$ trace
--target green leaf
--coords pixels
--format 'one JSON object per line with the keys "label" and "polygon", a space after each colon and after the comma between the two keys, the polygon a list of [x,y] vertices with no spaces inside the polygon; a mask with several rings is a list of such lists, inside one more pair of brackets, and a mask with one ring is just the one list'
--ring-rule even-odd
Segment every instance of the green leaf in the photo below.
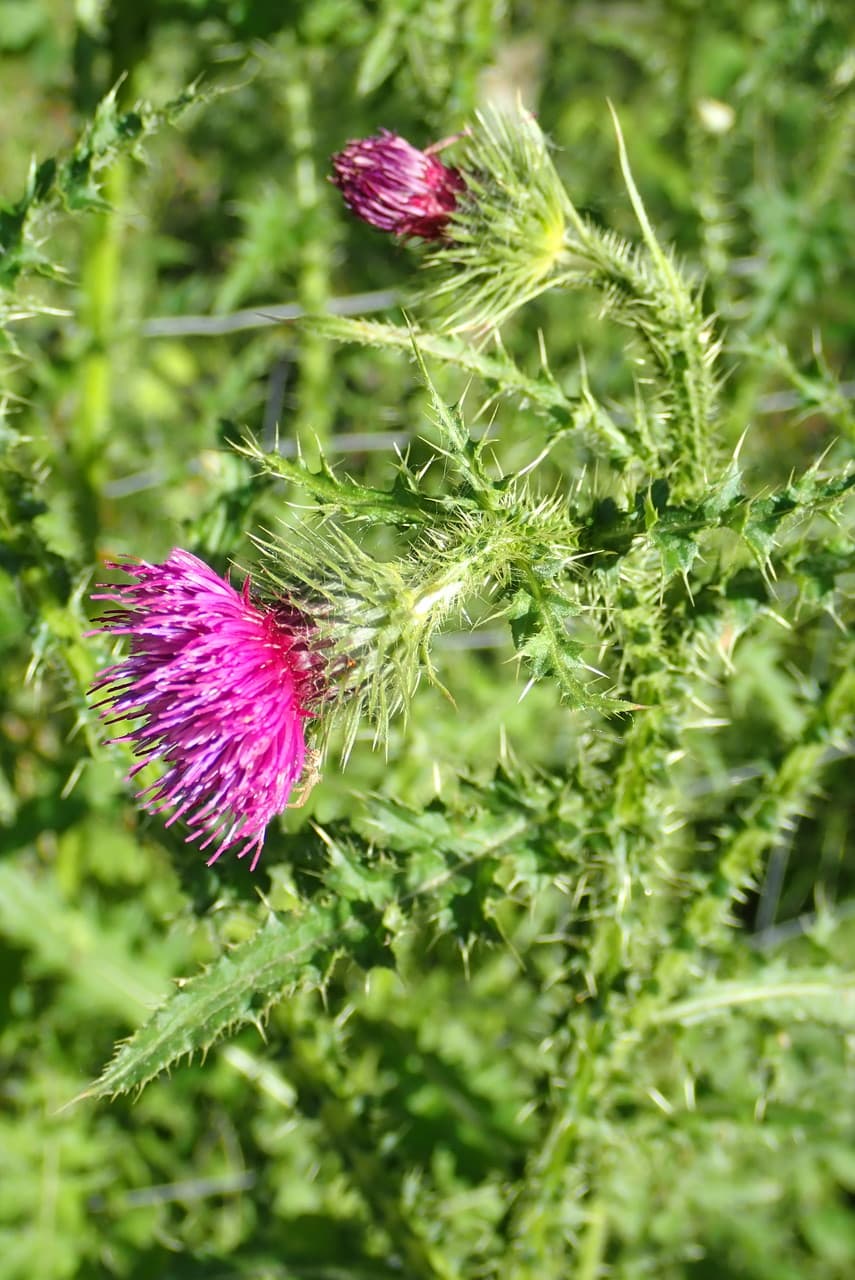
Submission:
{"label": "green leaf", "polygon": [[654,529],[652,533],[652,540],[660,551],[663,576],[667,579],[677,574],[686,576],[692,568],[700,549],[696,541],[691,538]]}
{"label": "green leaf", "polygon": [[812,1021],[846,1030],[855,1029],[855,975],[806,971],[781,976],[780,968],[765,976],[761,973],[749,980],[720,982],[705,985],[693,996],[667,1006],[655,1016],[656,1022],[689,1024],[729,1015],[737,1008],[754,1017],[771,1017],[778,1021]]}
{"label": "green leaf", "polygon": [[402,31],[409,21],[408,5],[398,0],[393,0],[393,4],[387,4],[374,33],[363,53],[356,80],[356,91],[359,96],[366,96],[381,86],[395,70],[403,55]]}
{"label": "green leaf", "polygon": [[121,154],[138,151],[140,142],[166,125],[175,123],[189,107],[210,97],[194,83],[160,108],[140,101],[133,110],[120,111],[117,100],[118,85],[98,104],[94,116],[66,156],[44,160],[31,168],[25,193],[16,202],[0,205],[0,288],[11,288],[20,275],[28,271],[50,276],[58,270],[40,251],[44,218],[62,209],[74,212],[104,209],[108,206],[101,195],[101,179],[105,170]]}
{"label": "green leaf", "polygon": [[344,927],[351,938],[362,928],[354,916],[344,922],[337,908],[311,904],[290,920],[271,913],[262,928],[199,975],[185,981],[145,1026],[120,1048],[116,1056],[82,1098],[115,1095],[139,1088],[184,1057],[208,1049],[221,1035],[249,1022],[259,1026],[271,1004],[297,989],[321,989]]}
{"label": "green leaf", "polygon": [[322,511],[339,513],[364,523],[386,526],[393,522],[403,527],[429,525],[435,522],[444,509],[453,507],[451,501],[440,496],[435,497],[418,491],[405,470],[399,470],[390,489],[384,490],[362,484],[345,475],[336,474],[325,455],[321,453],[317,469],[313,471],[302,457],[295,459],[287,458],[276,452],[267,452],[251,439],[245,438],[236,450],[257,464],[266,475],[294,481],[314,500]]}
{"label": "green leaf", "polygon": [[595,710],[608,715],[630,710],[630,706],[612,694],[598,691],[594,684],[594,679],[602,679],[602,673],[598,672],[584,660],[585,646],[572,639],[568,632],[568,626],[581,612],[579,604],[555,582],[541,581],[532,573],[512,599],[507,615],[517,651],[527,659],[533,681],[549,676],[555,679],[563,697],[574,707]]}

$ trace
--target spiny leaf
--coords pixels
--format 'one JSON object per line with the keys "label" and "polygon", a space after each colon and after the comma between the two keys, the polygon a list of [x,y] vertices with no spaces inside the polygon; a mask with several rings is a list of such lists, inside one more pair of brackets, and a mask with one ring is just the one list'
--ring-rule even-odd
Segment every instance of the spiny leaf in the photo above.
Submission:
{"label": "spiny leaf", "polygon": [[701,945],[710,946],[723,936],[733,904],[755,880],[765,855],[786,832],[796,817],[806,812],[820,790],[824,770],[833,758],[834,747],[845,742],[855,726],[855,673],[850,660],[844,653],[841,671],[816,707],[806,726],[801,740],[792,746],[758,794],[745,808],[740,829],[721,842],[715,873],[707,879],[707,890],[695,897],[685,916],[685,931]]}
{"label": "spiny leaf", "polygon": [[668,1005],[657,1014],[655,1021],[661,1023],[679,1022],[685,1025],[723,1016],[731,1016],[734,1010],[742,1008],[749,1016],[773,1018],[778,1023],[792,1020],[817,1022],[845,1030],[855,1030],[855,975],[843,973],[827,973],[811,969],[782,975],[779,968],[766,973],[759,973],[749,979],[705,984],[691,997]]}
{"label": "spiny leaf", "polygon": [[784,529],[795,520],[804,519],[819,513],[832,514],[855,485],[855,472],[829,478],[821,476],[817,468],[812,468],[803,477],[767,495],[756,497],[746,504],[740,530],[745,541],[761,562],[766,562],[775,547],[783,525]]}
{"label": "spiny leaf", "polygon": [[496,333],[496,349],[488,354],[461,336],[436,334],[421,328],[410,329],[382,322],[334,316],[308,317],[305,322],[311,329],[335,340],[411,351],[415,342],[420,352],[479,378],[485,383],[492,399],[516,396],[548,421],[552,434],[574,433],[594,450],[620,460],[632,456],[632,445],[608,412],[592,395],[583,371],[582,395],[576,398],[564,392],[547,368],[542,368],[536,376],[527,375],[505,351]]}
{"label": "spiny leaf", "polygon": [[664,552],[679,552],[678,559],[694,561],[702,539],[717,529],[731,529],[740,536],[753,555],[765,564],[781,536],[793,523],[818,515],[834,517],[849,492],[855,487],[855,472],[829,477],[820,475],[814,467],[801,478],[766,494],[748,495],[739,469],[730,465],[718,481],[713,481],[707,494],[699,503],[680,505],[670,502],[669,486],[661,480],[635,493],[634,500],[621,510],[610,498],[592,507],[579,539],[584,550],[607,550],[611,556],[625,554],[636,540],[647,537]]}
{"label": "spiny leaf", "polygon": [[584,646],[572,639],[568,632],[568,625],[580,612],[580,605],[556,584],[540,581],[532,574],[513,597],[508,614],[517,651],[527,660],[534,681],[550,676],[556,680],[563,697],[574,707],[599,711],[605,714],[616,714],[630,709],[630,705],[609,693],[603,693],[595,689],[591,676],[602,678],[583,658]]}
{"label": "spiny leaf", "polygon": [[559,414],[566,412],[573,403],[553,379],[543,372],[536,377],[527,376],[503,349],[487,354],[477,346],[458,336],[436,334],[425,328],[409,328],[384,322],[337,316],[312,316],[303,322],[331,339],[368,346],[392,348],[412,352],[414,341],[421,353],[434,357],[482,379],[490,386],[500,387],[503,393],[518,394],[530,400],[544,411]]}
{"label": "spiny leaf", "polygon": [[[494,903],[504,899],[507,879],[535,893],[543,877],[566,871],[576,855],[575,832],[559,858],[555,840],[542,842],[541,829],[552,822],[562,790],[545,784],[502,783],[499,778],[496,790],[466,787],[463,805],[418,811],[378,798],[364,839],[352,830],[321,831],[313,845],[303,845],[307,884],[316,887],[312,897],[301,899],[291,916],[271,912],[257,932],[198,975],[185,980],[154,1015],[119,1051],[100,1077],[83,1096],[105,1096],[139,1088],[183,1057],[206,1051],[225,1033],[247,1023],[259,1025],[271,1006],[297,990],[322,990],[335,960],[342,956],[364,967],[392,961],[396,937],[423,924],[422,908],[427,907],[432,931],[452,930],[467,944],[480,935],[495,940]],[[374,843],[379,832],[388,848],[379,853]],[[533,862],[530,876],[521,873],[528,860]]]}
{"label": "spiny leaf", "polygon": [[449,499],[420,492],[406,468],[399,469],[389,491],[365,485],[347,476],[337,474],[322,453],[317,470],[312,470],[302,458],[289,459],[276,452],[265,451],[248,436],[235,449],[259,466],[264,474],[294,481],[314,499],[321,511],[338,513],[369,524],[388,525],[393,522],[403,528],[433,524],[445,509],[454,507]]}
{"label": "spiny leaf", "polygon": [[292,919],[281,919],[271,912],[263,926],[250,938],[219,959],[203,973],[184,982],[145,1026],[119,1048],[117,1055],[94,1084],[81,1097],[94,1097],[120,1094],[142,1086],[183,1057],[206,1051],[226,1031],[249,1022],[259,1024],[272,1002],[297,989],[319,989],[344,932],[352,940],[362,929],[356,916],[342,916],[337,907],[311,904]]}
{"label": "spiny leaf", "polygon": [[167,124],[175,123],[190,106],[210,97],[194,84],[160,108],[141,100],[132,110],[120,111],[117,101],[118,85],[100,102],[94,116],[68,154],[32,165],[24,193],[16,202],[0,206],[0,287],[11,287],[22,273],[56,274],[57,269],[39,247],[41,235],[40,225],[46,215],[63,208],[70,211],[97,210],[107,207],[101,195],[100,175],[119,154],[136,151],[143,140]]}

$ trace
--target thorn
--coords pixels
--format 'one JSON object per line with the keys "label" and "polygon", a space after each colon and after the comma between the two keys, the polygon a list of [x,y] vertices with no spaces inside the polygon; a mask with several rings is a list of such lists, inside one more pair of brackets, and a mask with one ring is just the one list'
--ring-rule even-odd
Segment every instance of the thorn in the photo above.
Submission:
{"label": "thorn", "polygon": [[531,677],[524,688],[518,699],[518,704],[521,703],[531,690],[536,682],[535,677]]}
{"label": "thorn", "polygon": [[734,462],[737,462],[750,429],[750,427],[746,426],[738,440],[732,454],[732,458]]}

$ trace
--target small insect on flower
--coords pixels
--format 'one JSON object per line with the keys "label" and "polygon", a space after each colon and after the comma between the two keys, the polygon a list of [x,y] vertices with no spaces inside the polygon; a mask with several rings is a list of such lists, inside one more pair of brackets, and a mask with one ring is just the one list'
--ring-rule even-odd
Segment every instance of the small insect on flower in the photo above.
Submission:
{"label": "small insect on flower", "polygon": [[182,818],[202,850],[217,844],[207,863],[212,865],[226,849],[236,848],[238,857],[252,856],[251,869],[258,862],[268,822],[284,809],[308,759],[303,726],[323,692],[322,664],[309,620],[290,603],[262,603],[251,596],[249,576],[239,592],[191,553],[175,548],[163,564],[140,562],[107,566],[125,571],[133,581],[110,586],[92,598],[113,601],[118,607],[107,611],[98,621],[103,632],[131,636],[128,656],[99,674],[89,693],[103,695],[96,704],[105,723],[138,719],[140,724],[109,742],[130,742],[138,759],[129,778],[156,760],[166,767],[160,778],[137,794],[150,814],[172,809],[167,826]]}
{"label": "small insect on flower", "polygon": [[342,192],[345,202],[354,214],[374,227],[402,236],[417,236],[427,241],[445,238],[450,217],[465,186],[464,179],[458,170],[441,162],[433,153],[440,144],[421,152],[402,137],[382,128],[377,135],[349,142],[343,150],[332,157],[333,173],[331,180]]}

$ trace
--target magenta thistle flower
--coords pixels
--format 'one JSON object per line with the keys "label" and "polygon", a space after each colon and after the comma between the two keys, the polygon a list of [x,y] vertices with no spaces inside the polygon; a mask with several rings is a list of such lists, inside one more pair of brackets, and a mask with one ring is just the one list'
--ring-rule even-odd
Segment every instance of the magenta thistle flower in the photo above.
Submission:
{"label": "magenta thistle flower", "polygon": [[373,226],[400,236],[417,236],[427,240],[441,239],[445,236],[449,219],[456,207],[459,194],[466,186],[458,170],[442,163],[430,150],[420,151],[403,138],[382,128],[377,135],[349,142],[343,150],[332,157],[334,172],[331,180],[341,191],[348,207],[361,219]]}
{"label": "magenta thistle flower", "polygon": [[111,600],[119,606],[98,619],[103,631],[131,637],[129,655],[99,674],[90,692],[106,695],[97,704],[106,723],[138,719],[140,724],[110,742],[130,742],[139,761],[130,771],[130,778],[154,760],[167,766],[160,779],[137,793],[150,814],[172,809],[167,826],[182,818],[190,829],[187,841],[201,840],[202,850],[218,842],[207,863],[211,866],[227,848],[236,848],[239,858],[252,854],[252,869],[259,859],[268,822],[285,808],[306,761],[304,722],[321,691],[320,659],[311,646],[311,625],[292,605],[259,603],[251,597],[248,577],[240,593],[190,552],[175,548],[163,564],[134,563],[107,567],[123,569],[134,581],[110,587],[92,598]]}

